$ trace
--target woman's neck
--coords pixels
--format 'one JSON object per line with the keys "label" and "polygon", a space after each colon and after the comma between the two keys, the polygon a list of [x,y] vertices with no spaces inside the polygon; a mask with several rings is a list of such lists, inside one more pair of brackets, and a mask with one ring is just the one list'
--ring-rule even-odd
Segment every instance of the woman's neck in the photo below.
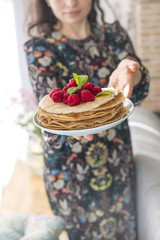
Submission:
{"label": "woman's neck", "polygon": [[64,23],[60,24],[60,22],[57,26],[56,29],[62,33],[64,35],[69,38],[77,40],[82,40],[88,37],[91,33],[91,28],[89,23],[87,20],[79,23],[73,24],[68,24]]}

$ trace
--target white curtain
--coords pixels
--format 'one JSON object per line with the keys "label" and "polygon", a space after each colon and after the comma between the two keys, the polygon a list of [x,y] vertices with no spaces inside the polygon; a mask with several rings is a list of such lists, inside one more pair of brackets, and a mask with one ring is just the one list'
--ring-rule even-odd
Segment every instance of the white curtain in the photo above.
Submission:
{"label": "white curtain", "polygon": [[13,2],[12,0],[0,0],[0,33],[1,31],[0,38],[0,57],[1,75],[1,84],[2,82],[5,87],[9,84],[14,89],[16,85],[20,85],[20,73],[18,59],[18,54],[16,30],[15,19],[14,11]]}
{"label": "white curtain", "polygon": [[23,21],[22,16],[24,16],[24,11],[22,11],[22,4],[24,0],[0,0],[0,137],[0,147],[1,151],[0,164],[0,203],[1,201],[2,191],[3,187],[7,184],[12,174],[14,167],[19,156],[24,154],[25,149],[23,145],[27,145],[27,138],[24,133],[17,128],[14,123],[17,112],[17,108],[14,107],[13,101],[16,96],[17,92],[23,85],[28,79],[27,70],[24,53],[23,52],[23,43],[24,39],[23,34]]}
{"label": "white curtain", "polygon": [[21,87],[20,70],[18,55],[18,50],[15,20],[14,10],[13,3],[11,0],[0,0],[0,33],[1,31],[0,38],[0,77],[1,81],[0,96],[0,107],[1,111],[4,111],[2,116],[1,123],[4,121],[6,122],[8,117],[6,110],[8,110],[6,108],[8,104],[9,98],[13,93],[17,91],[17,89]]}

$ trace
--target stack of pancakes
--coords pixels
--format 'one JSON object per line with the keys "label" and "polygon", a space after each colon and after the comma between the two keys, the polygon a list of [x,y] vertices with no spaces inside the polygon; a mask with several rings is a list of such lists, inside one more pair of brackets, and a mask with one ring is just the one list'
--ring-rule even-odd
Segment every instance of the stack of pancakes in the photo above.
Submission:
{"label": "stack of pancakes", "polygon": [[63,103],[64,102],[57,103],[53,102],[49,95],[44,96],[40,102],[38,108],[37,119],[40,125],[46,128],[58,130],[77,130],[84,129],[93,128],[111,123],[112,123],[122,118],[127,114],[128,110],[127,108],[123,106],[124,97],[123,92],[118,92],[112,89],[106,89],[101,89],[104,91],[108,90],[114,92],[108,95],[103,94],[98,97],[96,97],[94,101],[80,104],[72,107]]}

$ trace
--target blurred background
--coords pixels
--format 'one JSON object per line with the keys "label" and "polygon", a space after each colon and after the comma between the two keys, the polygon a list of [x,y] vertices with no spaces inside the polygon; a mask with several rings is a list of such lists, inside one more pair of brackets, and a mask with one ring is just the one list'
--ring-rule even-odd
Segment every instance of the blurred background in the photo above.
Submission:
{"label": "blurred background", "polygon": [[[40,200],[45,194],[41,173],[43,162],[40,132],[32,125],[32,117],[36,109],[36,103],[31,88],[27,69],[26,58],[23,49],[23,43],[29,39],[25,34],[24,21],[27,7],[29,0],[0,0],[0,27],[1,31],[0,46],[0,66],[1,72],[0,76],[1,80],[0,95],[0,138],[1,144],[0,173],[0,195],[1,211],[24,211],[38,213],[51,213],[48,204],[47,199],[43,201],[44,209]],[[160,113],[160,24],[160,0],[151,1],[147,0],[109,0],[110,9],[105,0],[100,0],[101,6],[105,9],[106,17],[106,21],[111,22],[117,18],[128,32],[132,40],[137,53],[150,73],[151,80],[149,96],[142,104],[143,108],[155,113],[158,117]],[[33,207],[34,198],[36,198],[36,206]],[[18,196],[21,192],[21,202]],[[28,196],[23,200],[23,194]]]}

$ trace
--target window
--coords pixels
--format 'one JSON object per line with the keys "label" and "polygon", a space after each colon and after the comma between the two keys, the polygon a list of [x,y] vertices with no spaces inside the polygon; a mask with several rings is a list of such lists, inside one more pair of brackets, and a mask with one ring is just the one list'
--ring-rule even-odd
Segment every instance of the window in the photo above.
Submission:
{"label": "window", "polygon": [[14,114],[17,109],[13,109],[10,101],[10,97],[15,95],[16,91],[22,87],[22,82],[21,80],[20,69],[18,51],[17,36],[14,7],[15,2],[19,3],[18,1],[6,0],[0,0],[0,62],[0,80],[1,84],[0,91],[0,131],[1,135],[0,140],[1,151],[0,166],[0,203],[3,187],[9,180],[13,171],[16,162],[19,154],[20,155],[20,151],[24,153],[25,152],[24,145],[26,148],[27,144],[26,137],[14,127]]}

